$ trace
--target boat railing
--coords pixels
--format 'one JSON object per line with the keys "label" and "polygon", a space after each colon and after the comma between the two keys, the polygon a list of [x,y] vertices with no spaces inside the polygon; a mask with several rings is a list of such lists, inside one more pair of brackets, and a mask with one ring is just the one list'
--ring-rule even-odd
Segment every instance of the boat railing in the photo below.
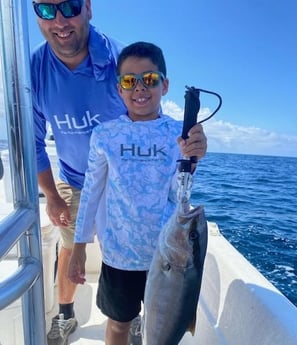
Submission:
{"label": "boat railing", "polygon": [[4,169],[2,160],[1,155],[1,151],[0,153],[0,181],[3,177],[4,173]]}
{"label": "boat railing", "polygon": [[27,2],[20,0],[0,0],[0,34],[2,71],[6,118],[10,168],[13,199],[13,211],[0,222],[0,260],[4,257],[17,242],[18,246],[18,268],[14,273],[0,283],[0,311],[21,297],[22,301],[22,316],[25,345],[35,345],[46,344],[45,317],[42,258],[41,247],[41,236],[39,216],[39,207],[36,166],[35,148],[32,111],[30,72],[30,61],[28,31]]}

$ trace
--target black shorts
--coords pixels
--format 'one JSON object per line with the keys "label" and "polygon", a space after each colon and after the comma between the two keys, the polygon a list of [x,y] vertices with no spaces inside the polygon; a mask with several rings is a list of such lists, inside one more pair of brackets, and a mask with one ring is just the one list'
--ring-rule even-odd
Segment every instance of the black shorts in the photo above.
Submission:
{"label": "black shorts", "polygon": [[129,271],[119,270],[102,263],[101,272],[99,279],[96,303],[101,312],[108,317],[116,321],[123,322],[128,322],[135,318],[141,310],[141,303],[144,298],[144,294],[147,272],[145,271]]}

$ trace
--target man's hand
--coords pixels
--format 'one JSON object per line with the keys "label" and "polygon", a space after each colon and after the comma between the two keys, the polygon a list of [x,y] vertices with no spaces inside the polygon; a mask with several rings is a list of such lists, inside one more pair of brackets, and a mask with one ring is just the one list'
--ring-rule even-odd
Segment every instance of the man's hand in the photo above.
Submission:
{"label": "man's hand", "polygon": [[47,200],[46,211],[53,225],[61,227],[67,227],[70,221],[70,213],[69,208],[64,200],[58,194],[57,196],[53,198],[48,198],[47,196]]}
{"label": "man's hand", "polygon": [[47,203],[46,208],[47,213],[53,225],[61,227],[65,227],[69,224],[70,220],[70,212],[68,207],[65,201],[60,196],[57,190],[52,173],[51,168],[48,169],[38,174],[38,183],[45,195]]}

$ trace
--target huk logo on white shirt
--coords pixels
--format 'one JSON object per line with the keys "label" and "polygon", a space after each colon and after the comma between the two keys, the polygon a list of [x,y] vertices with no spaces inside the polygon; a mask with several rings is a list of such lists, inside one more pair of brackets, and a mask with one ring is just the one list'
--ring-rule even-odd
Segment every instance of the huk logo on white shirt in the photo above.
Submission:
{"label": "huk logo on white shirt", "polygon": [[123,157],[131,156],[136,157],[134,156],[141,157],[158,157],[160,154],[164,156],[167,156],[166,152],[163,151],[165,147],[160,148],[159,149],[155,143],[152,147],[145,149],[144,149],[134,144],[127,146],[123,146],[125,145],[121,144],[120,149],[120,155]]}

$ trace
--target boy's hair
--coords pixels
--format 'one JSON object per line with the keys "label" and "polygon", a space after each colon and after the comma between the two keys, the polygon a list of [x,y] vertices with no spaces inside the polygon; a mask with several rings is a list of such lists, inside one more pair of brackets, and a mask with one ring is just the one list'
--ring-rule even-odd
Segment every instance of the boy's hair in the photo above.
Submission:
{"label": "boy's hair", "polygon": [[121,66],[125,60],[129,57],[145,58],[149,58],[152,62],[152,63],[158,67],[158,71],[162,72],[166,78],[166,65],[162,50],[157,46],[151,43],[145,42],[137,42],[125,47],[121,52],[118,57],[117,66],[117,74],[120,75]]}

